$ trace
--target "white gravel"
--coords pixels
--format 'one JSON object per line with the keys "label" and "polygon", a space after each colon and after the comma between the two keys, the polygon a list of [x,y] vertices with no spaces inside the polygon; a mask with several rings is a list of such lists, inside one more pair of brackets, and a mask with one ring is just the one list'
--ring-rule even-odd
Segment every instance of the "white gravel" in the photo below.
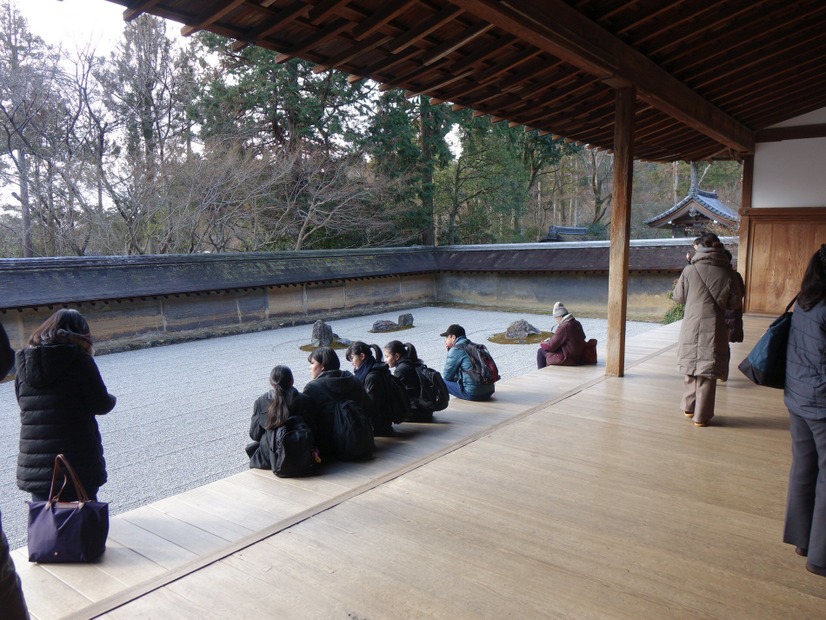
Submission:
{"label": "white gravel", "polygon": [[[101,356],[96,359],[109,391],[119,397],[115,411],[99,419],[110,481],[100,491],[99,498],[110,503],[114,515],[247,469],[247,459],[243,449],[248,440],[247,434],[254,400],[268,389],[268,374],[275,364],[291,366],[299,390],[310,379],[307,354],[298,348],[310,341],[311,324]],[[471,340],[487,344],[505,380],[535,368],[536,345],[499,345],[486,341],[489,336],[504,331],[511,322],[523,318],[541,330],[548,330],[554,322],[551,316],[442,307],[420,307],[407,310],[414,316],[414,328],[387,334],[369,333],[374,321],[381,319],[397,320],[402,311],[330,321],[334,332],[342,337],[383,345],[394,338],[413,343],[427,364],[441,371],[445,353],[441,332],[451,323],[463,324]],[[0,385],[0,504],[4,530],[13,549],[25,544],[26,512],[24,501],[30,497],[17,489],[15,468],[18,449],[19,419],[12,381]],[[586,335],[600,340],[599,353],[603,356],[608,322],[598,319],[581,319]],[[628,322],[626,331],[629,337],[657,327],[656,323]],[[341,350],[342,368],[351,369]]]}

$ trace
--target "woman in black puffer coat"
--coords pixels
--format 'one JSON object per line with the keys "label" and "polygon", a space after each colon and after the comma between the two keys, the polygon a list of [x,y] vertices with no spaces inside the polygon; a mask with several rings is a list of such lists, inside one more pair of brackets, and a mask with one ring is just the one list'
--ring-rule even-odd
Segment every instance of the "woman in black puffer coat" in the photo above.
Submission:
{"label": "woman in black puffer coat", "polygon": [[[91,498],[96,498],[98,490],[106,481],[107,477],[101,437],[95,417],[111,412],[117,399],[108,392],[93,358],[94,350],[89,325],[77,310],[61,309],[44,322],[30,337],[27,348],[17,351],[15,389],[21,415],[20,451],[18,457],[17,482],[20,489],[31,494],[34,501],[47,500],[56,455],[65,454]],[[77,498],[68,484],[61,498],[67,502]]]}

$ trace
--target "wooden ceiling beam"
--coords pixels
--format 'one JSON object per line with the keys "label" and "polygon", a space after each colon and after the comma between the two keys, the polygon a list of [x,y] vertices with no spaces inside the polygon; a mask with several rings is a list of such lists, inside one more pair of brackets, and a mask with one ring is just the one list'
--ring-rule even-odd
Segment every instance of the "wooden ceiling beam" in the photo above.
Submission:
{"label": "wooden ceiling beam", "polygon": [[[803,91],[807,88],[808,83],[815,81],[823,81],[826,67],[826,54],[809,60],[805,63],[794,65],[791,70],[784,73],[782,78],[775,80],[765,80],[757,83],[748,75],[731,80],[715,89],[710,89],[708,93],[728,109],[733,114],[737,114],[737,109],[744,104],[748,107],[759,102],[761,95],[775,93],[784,89]],[[826,40],[820,47],[826,51]],[[781,63],[787,61],[783,59]]]}
{"label": "wooden ceiling beam", "polygon": [[428,36],[438,29],[459,16],[465,11],[452,5],[448,4],[441,11],[429,18],[419,23],[416,27],[412,28],[405,33],[395,39],[388,47],[391,54],[398,54],[412,44],[417,41]]}
{"label": "wooden ceiling beam", "polygon": [[392,40],[392,36],[379,33],[348,48],[335,57],[335,63],[329,63],[315,66],[313,70],[314,73],[320,73],[329,69],[345,65],[362,54],[370,51]]}
{"label": "wooden ceiling beam", "polygon": [[197,16],[190,24],[186,25],[181,28],[181,35],[186,37],[206,28],[244,4],[248,0],[233,0],[217,11],[213,11],[205,12]]}
{"label": "wooden ceiling beam", "polygon": [[756,131],[756,139],[757,143],[774,142],[788,140],[818,138],[826,137],[826,124],[813,124],[796,126],[764,129]]}
{"label": "wooden ceiling beam", "polygon": [[424,94],[434,92],[439,92],[439,90],[457,81],[466,79],[472,76],[472,70],[468,69],[464,74],[452,75],[454,74],[444,74],[435,79],[411,89],[416,95]]}
{"label": "wooden ceiling beam", "polygon": [[391,21],[409,9],[412,5],[416,4],[419,0],[405,0],[401,2],[386,2],[383,7],[379,9],[358,24],[353,30],[353,35],[356,40],[359,41],[376,32]]}
{"label": "wooden ceiling beam", "polygon": [[[641,34],[631,39],[634,46],[638,47],[647,45],[652,56],[660,55],[669,49],[683,50],[687,47],[696,47],[689,44],[690,39],[696,41],[698,37],[702,38],[704,33],[719,28],[719,24],[731,21],[771,0],[729,0],[725,3],[710,3],[705,0],[700,0],[701,6],[694,5],[687,8],[681,18],[669,23],[668,28]],[[658,38],[665,39],[662,43],[653,42]]]}
{"label": "wooden ceiling beam", "polygon": [[509,0],[508,5],[492,0],[452,0],[452,3],[516,36],[614,86],[632,83],[636,85],[638,97],[709,137],[738,151],[753,152],[754,146],[753,132],[712,104],[643,55],[621,41],[561,0],[543,0],[539,2],[524,0]]}
{"label": "wooden ceiling beam", "polygon": [[133,2],[124,10],[123,15],[124,21],[129,22],[135,19],[145,12],[149,12],[154,6],[158,4],[160,0],[142,0],[144,1]]}
{"label": "wooden ceiling beam", "polygon": [[[553,84],[555,95],[558,87],[562,89],[564,81],[570,76],[566,76],[564,71],[559,72],[559,65],[551,65],[537,73],[525,74],[510,76],[493,84],[484,84],[470,89],[462,94],[466,99],[481,89],[485,90],[488,94],[481,93],[473,97],[474,101],[481,105],[497,99],[511,99],[516,105],[531,99],[534,93],[543,92],[549,89],[549,84]],[[540,81],[536,84],[532,84],[526,93],[525,84],[532,81]],[[533,106],[540,102],[532,103]],[[553,79],[547,76],[553,75]]]}
{"label": "wooden ceiling beam", "polygon": [[[805,27],[789,31],[784,34],[779,34],[768,45],[758,48],[752,45],[750,50],[742,50],[746,43],[736,51],[731,51],[722,61],[706,63],[704,67],[696,66],[691,74],[693,83],[711,88],[713,84],[727,81],[733,76],[739,76],[752,67],[768,65],[778,58],[788,57],[798,61],[802,57],[813,48],[814,40],[807,37],[810,30],[816,32],[821,28],[818,24],[807,28]],[[787,70],[794,71],[794,66],[789,66]],[[797,49],[802,53],[795,53]]]}
{"label": "wooden ceiling beam", "polygon": [[337,13],[340,8],[348,4],[351,0],[323,0],[317,3],[311,10],[308,17],[310,23],[317,26],[321,24],[329,17]]}
{"label": "wooden ceiling beam", "polygon": [[[414,48],[396,56],[388,55],[384,60],[364,68],[358,72],[361,80],[367,77],[372,77],[397,65],[409,61],[415,61],[421,64],[421,60],[417,57],[422,54],[422,49]],[[394,86],[401,86],[394,81]],[[382,81],[380,78],[376,77],[377,81]],[[348,78],[351,83],[353,82]]]}
{"label": "wooden ceiling beam", "polygon": [[480,24],[474,27],[466,29],[459,35],[451,39],[445,41],[425,53],[423,60],[425,66],[433,64],[444,58],[455,51],[493,28],[493,24]]}
{"label": "wooden ceiling beam", "polygon": [[[753,18],[749,21],[738,22],[739,30],[722,40],[716,37],[709,38],[701,45],[686,45],[668,56],[668,64],[683,72],[692,69],[701,63],[715,67],[715,58],[722,58],[726,63],[733,54],[738,55],[747,49],[751,54],[754,50],[752,49],[758,30],[760,35],[759,40],[772,41],[780,37],[777,33],[785,29],[794,38],[799,24],[807,25],[818,18],[818,14],[823,12],[826,6],[818,3],[807,8],[798,4],[785,4],[764,13],[759,21]],[[754,8],[748,7],[749,14],[753,14]],[[765,22],[764,26],[759,25],[756,21]],[[679,60],[685,58],[684,63]]]}
{"label": "wooden ceiling beam", "polygon": [[291,5],[278,12],[273,18],[268,20],[244,37],[240,38],[231,45],[232,51],[239,52],[248,46],[281,30],[296,20],[301,17],[306,17],[312,7],[299,0]]}
{"label": "wooden ceiling beam", "polygon": [[309,51],[315,46],[323,43],[337,36],[346,30],[349,30],[352,26],[351,21],[344,19],[339,19],[332,22],[314,35],[305,40],[299,45],[287,51],[278,54],[275,59],[276,63],[281,63],[286,62]]}

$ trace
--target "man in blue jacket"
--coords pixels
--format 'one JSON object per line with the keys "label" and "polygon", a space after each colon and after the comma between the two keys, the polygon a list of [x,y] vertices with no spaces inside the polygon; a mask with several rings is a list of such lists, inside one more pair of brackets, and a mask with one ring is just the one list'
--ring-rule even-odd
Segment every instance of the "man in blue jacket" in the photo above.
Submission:
{"label": "man in blue jacket", "polygon": [[474,369],[470,357],[464,349],[465,345],[469,343],[465,330],[461,325],[453,324],[440,336],[445,337],[445,346],[447,353],[444,369],[442,373],[443,378],[450,394],[461,399],[476,401],[482,401],[489,400],[495,391],[494,384],[480,384],[474,381],[470,371]]}

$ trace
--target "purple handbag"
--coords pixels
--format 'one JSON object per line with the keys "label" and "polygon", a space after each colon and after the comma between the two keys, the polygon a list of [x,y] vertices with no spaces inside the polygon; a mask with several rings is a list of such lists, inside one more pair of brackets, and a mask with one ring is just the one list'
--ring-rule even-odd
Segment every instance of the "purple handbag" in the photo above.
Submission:
{"label": "purple handbag", "polygon": [[[54,469],[48,501],[29,502],[28,539],[29,562],[45,563],[93,562],[103,554],[109,529],[109,511],[107,502],[90,501],[87,492],[63,454],[56,456]],[[67,483],[67,474],[75,488],[79,501],[61,502],[59,498]],[[55,493],[57,478],[62,474],[63,482],[59,490]]]}

